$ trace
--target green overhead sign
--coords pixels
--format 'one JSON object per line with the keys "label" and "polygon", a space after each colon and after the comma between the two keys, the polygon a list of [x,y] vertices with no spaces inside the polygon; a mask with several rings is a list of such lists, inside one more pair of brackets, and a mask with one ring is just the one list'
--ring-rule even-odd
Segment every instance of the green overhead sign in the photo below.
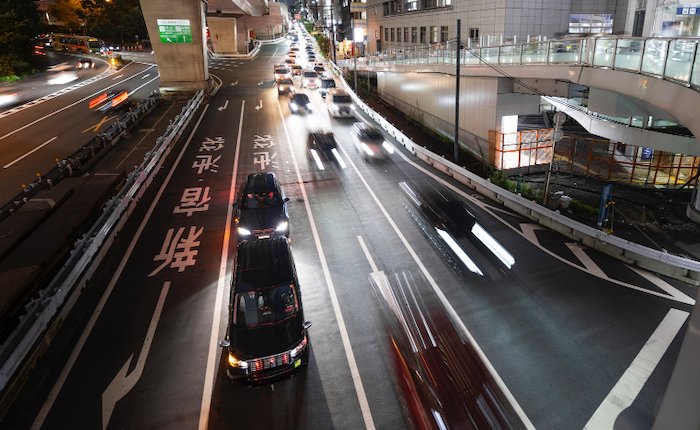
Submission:
{"label": "green overhead sign", "polygon": [[186,19],[157,19],[157,22],[159,33],[161,43],[192,43],[192,37],[190,21]]}

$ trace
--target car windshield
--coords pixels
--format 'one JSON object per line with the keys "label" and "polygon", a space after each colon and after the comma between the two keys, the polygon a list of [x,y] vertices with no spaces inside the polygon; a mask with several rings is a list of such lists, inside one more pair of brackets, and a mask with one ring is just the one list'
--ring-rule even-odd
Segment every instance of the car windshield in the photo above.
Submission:
{"label": "car windshield", "polygon": [[274,324],[284,320],[296,314],[299,310],[298,298],[293,284],[270,288],[245,292],[236,294],[234,299],[233,326],[240,327],[250,328],[258,326]]}
{"label": "car windshield", "polygon": [[348,95],[337,95],[333,96],[333,102],[336,103],[351,103],[352,101],[350,96]]}
{"label": "car windshield", "polygon": [[279,79],[278,81],[278,84],[291,84],[294,82],[291,79],[287,78],[283,79]]}
{"label": "car windshield", "polygon": [[316,78],[318,76],[316,72],[310,71],[304,72],[304,77],[309,78]]}
{"label": "car windshield", "polygon": [[275,74],[287,74],[288,72],[288,70],[284,68],[279,68],[275,70]]}
{"label": "car windshield", "polygon": [[243,200],[242,205],[242,209],[262,209],[282,205],[282,200],[280,195],[272,191],[267,192],[257,193],[249,193],[245,194]]}
{"label": "car windshield", "polygon": [[322,80],[322,87],[325,88],[333,88],[336,86],[334,80]]}

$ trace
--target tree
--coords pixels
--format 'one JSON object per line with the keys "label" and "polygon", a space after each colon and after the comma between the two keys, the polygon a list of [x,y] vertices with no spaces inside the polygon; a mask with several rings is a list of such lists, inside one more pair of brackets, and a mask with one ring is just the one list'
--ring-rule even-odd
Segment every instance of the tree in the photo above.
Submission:
{"label": "tree", "polygon": [[32,71],[32,55],[33,51],[32,41],[41,31],[41,23],[39,13],[34,2],[23,0],[0,0],[0,76],[18,75]]}
{"label": "tree", "polygon": [[49,14],[57,21],[62,23],[65,28],[72,33],[76,32],[84,26],[88,12],[83,6],[80,0],[56,0],[49,8]]}

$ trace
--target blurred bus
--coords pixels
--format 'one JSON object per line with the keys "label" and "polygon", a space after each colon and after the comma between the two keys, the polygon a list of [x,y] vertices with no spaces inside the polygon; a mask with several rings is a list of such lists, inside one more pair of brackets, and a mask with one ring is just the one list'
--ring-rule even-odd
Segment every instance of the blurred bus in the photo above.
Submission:
{"label": "blurred bus", "polygon": [[105,51],[105,45],[104,41],[93,37],[87,36],[71,35],[67,34],[51,33],[51,45],[54,50],[86,54],[90,53],[97,54],[103,54]]}

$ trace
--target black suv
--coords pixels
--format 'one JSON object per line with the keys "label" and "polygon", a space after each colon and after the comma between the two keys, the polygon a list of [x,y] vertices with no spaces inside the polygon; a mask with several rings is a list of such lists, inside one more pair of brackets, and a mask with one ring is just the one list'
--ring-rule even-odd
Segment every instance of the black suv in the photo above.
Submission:
{"label": "black suv", "polygon": [[238,245],[234,277],[232,282],[229,307],[229,320],[226,338],[219,344],[227,349],[227,373],[230,379],[243,379],[253,382],[284,376],[308,363],[308,329],[312,324],[304,320],[301,293],[290,248],[285,238],[274,238],[269,240],[243,242]]}
{"label": "black suv", "polygon": [[261,173],[249,174],[239,190],[238,201],[233,205],[236,212],[235,220],[238,242],[250,239],[265,239],[278,236],[289,237],[289,217],[287,212],[286,203],[289,199],[285,197],[280,184],[274,173],[267,172]]}

